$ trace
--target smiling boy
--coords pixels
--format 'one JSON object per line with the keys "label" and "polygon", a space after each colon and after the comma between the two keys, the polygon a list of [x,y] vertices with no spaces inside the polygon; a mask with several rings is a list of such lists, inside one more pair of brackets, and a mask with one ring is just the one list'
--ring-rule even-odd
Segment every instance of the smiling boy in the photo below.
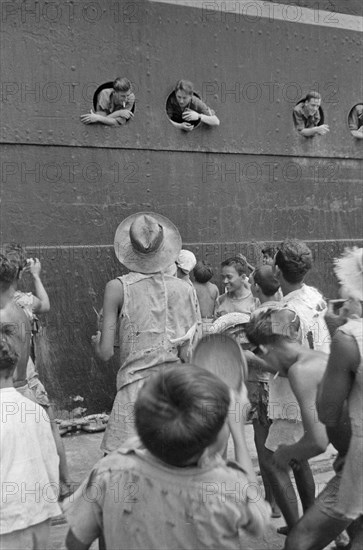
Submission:
{"label": "smiling boy", "polygon": [[237,312],[249,314],[259,305],[259,301],[253,297],[248,280],[248,266],[246,261],[238,257],[231,257],[222,262],[221,267],[222,282],[226,289],[226,293],[220,296],[217,301],[215,317],[219,317],[228,313]]}

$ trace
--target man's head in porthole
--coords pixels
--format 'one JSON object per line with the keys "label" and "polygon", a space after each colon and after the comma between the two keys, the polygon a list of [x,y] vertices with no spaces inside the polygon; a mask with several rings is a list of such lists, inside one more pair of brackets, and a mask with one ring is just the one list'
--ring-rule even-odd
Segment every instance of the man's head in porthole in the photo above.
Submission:
{"label": "man's head in porthole", "polygon": [[192,98],[193,94],[193,85],[190,81],[184,80],[179,80],[176,85],[175,90],[175,96],[177,101],[179,105],[182,109],[186,108],[189,104]]}

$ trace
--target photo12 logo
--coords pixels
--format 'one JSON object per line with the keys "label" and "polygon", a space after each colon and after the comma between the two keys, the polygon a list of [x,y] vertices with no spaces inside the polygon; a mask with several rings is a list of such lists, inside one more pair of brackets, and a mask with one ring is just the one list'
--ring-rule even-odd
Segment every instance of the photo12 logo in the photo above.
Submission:
{"label": "photo12 logo", "polygon": [[2,2],[1,7],[1,18],[3,23],[15,23],[28,25],[36,23],[41,24],[53,24],[57,23],[70,25],[78,21],[83,21],[90,24],[95,24],[99,23],[103,20],[110,20],[116,23],[135,24],[140,23],[142,14],[141,10],[141,6],[139,2],[125,2],[121,0],[117,1],[104,2],[90,1],[64,2],[28,0],[20,1]]}

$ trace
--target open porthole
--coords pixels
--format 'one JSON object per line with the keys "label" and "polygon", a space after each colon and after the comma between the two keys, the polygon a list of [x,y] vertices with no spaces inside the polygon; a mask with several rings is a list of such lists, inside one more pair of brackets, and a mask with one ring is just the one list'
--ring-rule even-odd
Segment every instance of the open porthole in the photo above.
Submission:
{"label": "open porthole", "polygon": [[169,95],[166,101],[166,113],[170,122],[174,127],[187,132],[194,130],[202,122],[209,126],[219,126],[219,120],[214,113],[202,100],[199,94],[194,91],[192,82],[185,80],[179,80],[174,89]]}
{"label": "open porthole", "polygon": [[135,110],[135,96],[132,90],[131,82],[126,78],[117,77],[114,81],[106,82],[100,85],[96,90],[93,96],[93,110],[81,116],[81,121],[86,124],[90,124],[97,123],[115,127],[124,125],[133,118]]}
{"label": "open porthole", "polygon": [[[309,92],[305,97],[298,101],[293,110],[293,120],[295,128],[299,133],[308,137],[310,133],[304,131],[309,131],[320,126],[325,127],[324,120],[325,119],[323,110],[321,106],[321,95],[317,92]],[[318,133],[326,133],[324,132],[315,132]]]}
{"label": "open porthole", "polygon": [[348,127],[351,133],[351,135],[357,139],[363,139],[363,103],[359,103],[354,105],[350,111],[348,117]]}

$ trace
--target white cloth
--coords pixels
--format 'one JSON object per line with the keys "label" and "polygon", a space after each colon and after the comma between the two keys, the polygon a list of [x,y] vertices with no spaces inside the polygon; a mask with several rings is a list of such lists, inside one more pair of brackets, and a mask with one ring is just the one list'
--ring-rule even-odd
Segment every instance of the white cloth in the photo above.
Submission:
{"label": "white cloth", "polygon": [[23,396],[13,388],[2,388],[0,392],[0,497],[1,501],[0,518],[0,534],[4,534],[29,527],[61,514],[61,510],[57,501],[59,482],[59,460],[47,413],[43,408]]}
{"label": "white cloth", "polygon": [[309,347],[308,336],[309,331],[312,335],[314,349],[322,352],[329,353],[331,340],[328,328],[324,318],[327,309],[327,305],[319,291],[313,287],[303,284],[302,287],[284,296],[281,302],[282,305],[285,304],[294,311],[296,312],[300,320],[302,332],[302,343],[305,347]]}

